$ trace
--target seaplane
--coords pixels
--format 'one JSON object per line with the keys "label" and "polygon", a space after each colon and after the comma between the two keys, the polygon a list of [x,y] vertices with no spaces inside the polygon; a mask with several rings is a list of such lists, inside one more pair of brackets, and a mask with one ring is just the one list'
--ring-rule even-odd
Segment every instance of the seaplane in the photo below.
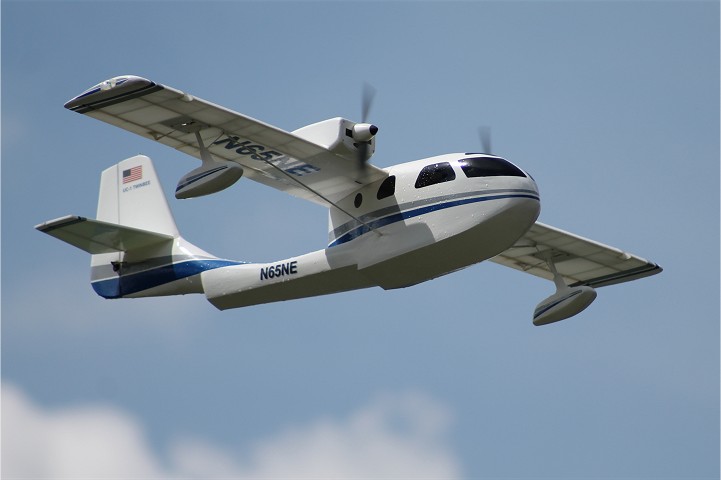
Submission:
{"label": "seaplane", "polygon": [[661,273],[660,266],[630,253],[538,222],[540,199],[537,183],[527,171],[490,151],[490,139],[483,141],[483,153],[448,153],[379,169],[368,161],[375,151],[378,127],[366,121],[372,94],[364,94],[361,122],[337,117],[289,132],[199,98],[188,93],[138,76],[123,75],[101,82],[68,101],[64,108],[103,121],[197,158],[202,163],[179,180],[174,197],[184,199],[214,194],[233,185],[243,177],[328,208],[328,242],[324,249],[263,264],[218,258],[185,240],[179,232],[150,157],[139,155],[128,158],[102,171],[96,219],[70,215],[39,224],[35,228],[91,254],[91,285],[98,295],[110,299],[202,293],[212,305],[221,310],[369,288],[395,289],[413,286],[487,260],[554,282],[555,292],[535,306],[532,319],[534,326],[554,323],[580,313],[596,299],[596,289]]}

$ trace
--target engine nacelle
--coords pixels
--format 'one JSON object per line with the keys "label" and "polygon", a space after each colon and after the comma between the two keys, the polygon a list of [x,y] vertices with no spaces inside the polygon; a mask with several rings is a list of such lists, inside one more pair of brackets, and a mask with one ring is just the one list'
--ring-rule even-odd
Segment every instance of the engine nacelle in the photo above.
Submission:
{"label": "engine nacelle", "polygon": [[183,176],[179,181],[176,188],[175,195],[176,199],[184,199],[202,196],[218,192],[230,186],[243,176],[243,168],[235,162],[213,160],[211,161],[204,161],[202,165]]}
{"label": "engine nacelle", "polygon": [[306,126],[292,132],[295,135],[324,147],[337,154],[356,160],[362,150],[365,154],[364,161],[371,157],[375,150],[375,136],[379,128],[369,123],[357,123],[338,117]]}
{"label": "engine nacelle", "polygon": [[[378,127],[374,125],[366,123],[356,123],[352,128],[350,132],[350,136],[355,140],[359,142],[368,142],[376,135],[378,131]],[[348,135],[348,132],[345,133]]]}
{"label": "engine nacelle", "polygon": [[590,286],[578,286],[576,287],[567,287],[559,289],[552,295],[540,302],[535,309],[533,317],[533,324],[537,326],[544,325],[562,320],[578,314],[590,305],[595,299],[597,295],[596,291]]}

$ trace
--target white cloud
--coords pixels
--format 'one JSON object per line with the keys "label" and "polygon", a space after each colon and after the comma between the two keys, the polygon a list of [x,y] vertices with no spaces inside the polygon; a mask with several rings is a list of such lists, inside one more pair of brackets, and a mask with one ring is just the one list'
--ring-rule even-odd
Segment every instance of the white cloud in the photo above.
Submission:
{"label": "white cloud", "polygon": [[293,427],[258,442],[247,451],[237,452],[193,437],[171,441],[167,460],[158,459],[149,446],[140,423],[131,416],[114,407],[90,406],[59,410],[45,410],[37,406],[18,388],[4,383],[2,391],[2,479],[52,478],[137,479],[235,478],[256,479],[301,478],[305,479],[412,478],[455,479],[461,476],[458,460],[449,448],[446,437],[451,419],[447,409],[422,394],[411,393],[382,396],[344,419],[323,418],[306,425]]}
{"label": "white cloud", "polygon": [[77,479],[118,478],[162,478],[164,474],[157,461],[150,452],[141,428],[133,418],[117,409],[97,406],[67,409],[59,411],[45,411],[31,401],[24,393],[14,386],[2,384],[2,477],[10,479],[73,478]]}

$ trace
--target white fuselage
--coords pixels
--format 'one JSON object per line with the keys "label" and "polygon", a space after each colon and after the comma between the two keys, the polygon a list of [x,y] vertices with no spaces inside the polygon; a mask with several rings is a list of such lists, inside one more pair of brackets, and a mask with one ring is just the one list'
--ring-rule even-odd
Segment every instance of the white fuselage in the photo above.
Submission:
{"label": "white fuselage", "polygon": [[[329,216],[329,245],[325,249],[267,264],[241,264],[204,271],[201,275],[202,288],[211,303],[222,309],[318,295],[374,286],[390,289],[413,285],[457,270],[490,258],[512,246],[535,222],[540,212],[540,199],[535,181],[524,172],[503,159],[481,154],[448,154],[393,166],[387,169],[388,179],[365,186],[337,203],[338,209],[331,208]],[[489,162],[493,168],[487,172],[483,168]]]}

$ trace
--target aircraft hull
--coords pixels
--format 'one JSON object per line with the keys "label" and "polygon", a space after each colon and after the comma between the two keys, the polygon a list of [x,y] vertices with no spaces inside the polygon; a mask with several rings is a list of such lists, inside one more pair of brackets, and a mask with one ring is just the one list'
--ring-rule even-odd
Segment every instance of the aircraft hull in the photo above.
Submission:
{"label": "aircraft hull", "polygon": [[533,225],[540,211],[540,204],[538,200],[522,198],[503,200],[504,205],[495,207],[493,214],[488,214],[474,226],[456,234],[449,235],[408,252],[360,269],[361,274],[373,280],[375,284],[385,289],[403,288],[442,276],[491,258],[509,248]]}
{"label": "aircraft hull", "polygon": [[[201,275],[203,289],[208,300],[220,310],[328,294],[376,286],[386,289],[400,288],[417,284],[461,269],[490,258],[507,249],[533,225],[540,211],[540,201],[528,198],[503,199],[492,209],[479,216],[476,224],[459,233],[437,240],[431,227],[440,213],[434,213],[405,227],[411,231],[425,226],[426,233],[425,242],[407,250],[403,254],[387,257],[381,245],[389,235],[377,235],[371,232],[356,241],[365,243],[361,249],[352,243],[319,251],[269,264],[249,264],[232,266],[205,271]],[[478,214],[478,207],[472,213],[469,206],[457,207],[459,216]],[[373,259],[368,253],[374,245],[379,258]],[[411,237],[406,230],[405,237]]]}

